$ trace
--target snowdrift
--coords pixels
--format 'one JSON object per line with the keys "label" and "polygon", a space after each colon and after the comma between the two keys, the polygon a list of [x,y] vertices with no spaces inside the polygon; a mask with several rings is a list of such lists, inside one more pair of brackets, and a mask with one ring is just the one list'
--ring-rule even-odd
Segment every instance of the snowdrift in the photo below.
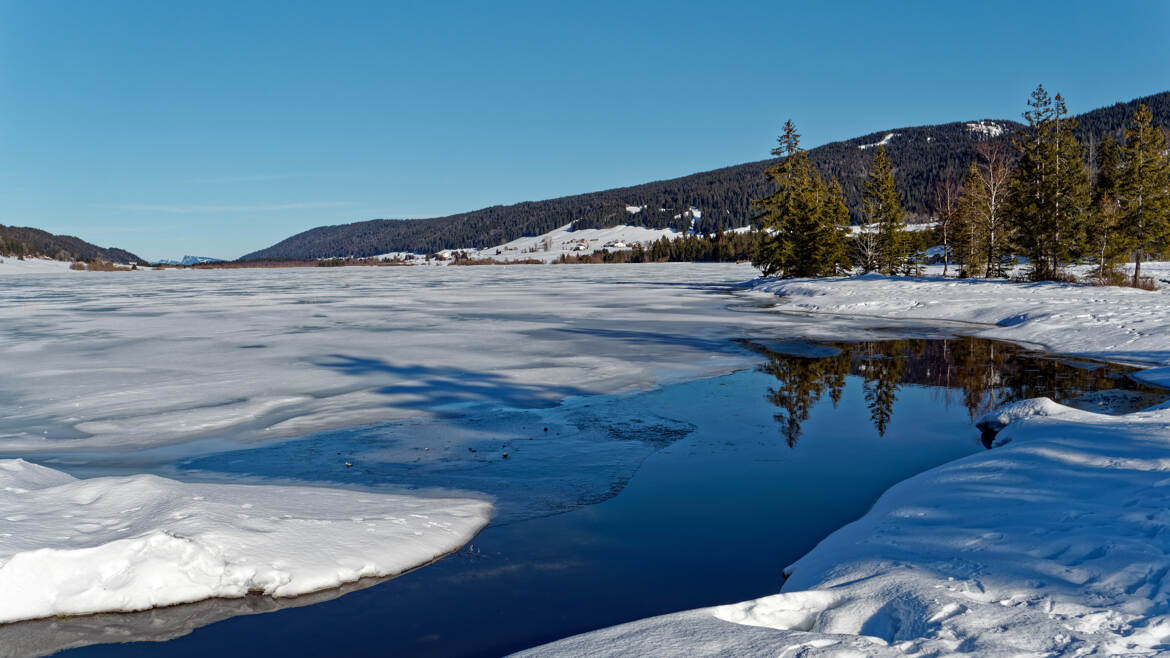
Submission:
{"label": "snowdrift", "polygon": [[334,587],[363,578],[394,575],[426,563],[463,545],[490,520],[491,504],[474,500],[425,498],[306,487],[183,483],[149,475],[78,480],[62,472],[17,459],[0,461],[0,594],[0,623],[58,615],[141,610],[217,597],[241,597],[250,593],[289,597]]}

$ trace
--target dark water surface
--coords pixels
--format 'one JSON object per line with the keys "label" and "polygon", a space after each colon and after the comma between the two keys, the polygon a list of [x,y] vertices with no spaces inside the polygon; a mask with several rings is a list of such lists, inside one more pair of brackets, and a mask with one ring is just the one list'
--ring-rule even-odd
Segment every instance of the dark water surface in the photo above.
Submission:
{"label": "dark water surface", "polygon": [[[923,470],[985,449],[971,419],[1003,402],[1042,395],[1090,409],[1123,411],[1158,400],[1161,394],[1130,381],[1123,367],[1037,355],[1003,343],[963,338],[826,344],[742,342],[762,357],[757,369],[636,394],[578,399],[549,412],[507,410],[442,420],[435,437],[476,431],[483,456],[466,463],[447,458],[424,466],[403,463],[403,437],[386,428],[337,433],[190,461],[177,467],[199,475],[277,477],[314,482],[368,486],[417,477],[423,486],[486,491],[496,498],[502,514],[461,552],[397,578],[304,601],[275,602],[265,598],[205,603],[137,614],[36,622],[0,627],[0,643],[15,625],[24,645],[48,648],[176,637],[166,642],[95,644],[72,653],[97,656],[332,655],[496,656],[592,629],[679,610],[739,601],[779,592],[783,569],[834,530],[862,515],[886,488]],[[336,455],[358,454],[358,468],[338,470]]]}

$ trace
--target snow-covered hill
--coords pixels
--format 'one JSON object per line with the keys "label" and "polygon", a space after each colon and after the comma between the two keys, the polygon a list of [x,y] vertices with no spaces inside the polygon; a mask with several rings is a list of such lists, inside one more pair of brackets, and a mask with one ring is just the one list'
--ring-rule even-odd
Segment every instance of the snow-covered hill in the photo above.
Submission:
{"label": "snow-covered hill", "polygon": [[[616,251],[632,249],[635,244],[649,245],[662,238],[673,239],[684,237],[683,233],[670,229],[651,229],[639,226],[622,225],[601,229],[586,229],[571,231],[568,224],[547,233],[535,236],[527,236],[499,245],[483,249],[468,248],[438,251],[440,258],[451,258],[458,252],[471,258],[503,261],[536,260],[552,262],[564,255],[584,255],[603,250]],[[423,263],[418,254],[408,254],[401,251],[378,255],[379,258],[403,258],[409,255],[419,264]],[[692,208],[695,217],[700,216],[701,211]]]}

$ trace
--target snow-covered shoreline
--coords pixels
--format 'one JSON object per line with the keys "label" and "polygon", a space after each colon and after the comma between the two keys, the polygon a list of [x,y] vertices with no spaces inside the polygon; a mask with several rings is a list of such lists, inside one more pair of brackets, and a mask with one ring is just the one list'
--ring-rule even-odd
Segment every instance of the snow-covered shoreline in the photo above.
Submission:
{"label": "snow-covered shoreline", "polygon": [[278,597],[292,597],[332,588],[362,579],[400,574],[460,548],[489,522],[492,504],[468,499],[441,499],[308,487],[184,483],[149,475],[78,480],[62,472],[17,459],[0,461],[0,517],[5,519],[0,536],[0,623],[54,616],[142,610],[215,598],[236,598],[255,593]]}
{"label": "snow-covered shoreline", "polygon": [[[884,655],[974,653],[981,655],[1151,655],[1170,651],[1170,477],[1170,404],[1118,418],[1085,412],[1040,399],[997,416],[999,448],[932,469],[890,488],[864,517],[836,531],[785,571],[790,576],[779,594],[745,602],[666,615],[584,634],[531,650],[529,655]],[[1170,363],[1170,294],[1117,288],[934,279],[866,278],[752,282],[755,292],[782,297],[778,310],[971,324],[969,334],[1045,346],[1051,352],[1160,366]],[[1164,385],[1170,383],[1170,367],[1156,367],[1142,372],[1142,380]]]}

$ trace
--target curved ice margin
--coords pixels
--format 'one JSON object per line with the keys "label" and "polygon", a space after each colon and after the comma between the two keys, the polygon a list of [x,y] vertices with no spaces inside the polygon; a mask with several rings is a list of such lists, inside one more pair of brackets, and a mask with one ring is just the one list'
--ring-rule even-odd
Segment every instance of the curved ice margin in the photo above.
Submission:
{"label": "curved ice margin", "polygon": [[[746,602],[665,615],[573,637],[525,652],[531,655],[929,655],[969,653],[985,656],[1030,655],[1165,655],[1170,646],[1170,404],[1123,416],[1107,416],[1072,409],[1043,398],[1021,402],[980,420],[999,429],[1001,447],[937,467],[893,486],[864,517],[836,531],[784,572],[790,576],[778,594]],[[1161,363],[1170,358],[1170,294],[1119,289],[942,280],[896,281],[882,277],[820,281],[756,282],[755,289],[786,296],[786,304],[808,310],[905,318],[961,320],[987,324],[977,335],[1060,346],[1060,351]],[[1170,377],[1165,368],[1143,372],[1148,382],[1166,384]],[[998,323],[1004,317],[1026,318],[1020,322]]]}
{"label": "curved ice margin", "polygon": [[438,499],[307,487],[184,483],[149,475],[78,480],[62,472],[17,459],[0,460],[0,623],[51,616],[141,610],[217,597],[240,597],[253,592],[288,598],[366,578],[399,574],[459,548],[488,523],[493,508],[489,503],[463,499]]}

